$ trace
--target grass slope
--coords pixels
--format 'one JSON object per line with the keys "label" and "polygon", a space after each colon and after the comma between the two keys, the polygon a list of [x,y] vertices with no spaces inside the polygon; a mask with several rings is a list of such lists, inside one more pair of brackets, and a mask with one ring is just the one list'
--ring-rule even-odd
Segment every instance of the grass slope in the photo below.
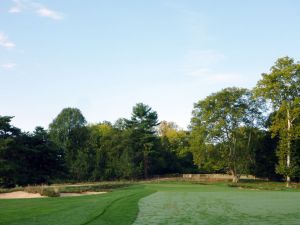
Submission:
{"label": "grass slope", "polygon": [[134,225],[155,224],[234,224],[300,224],[300,192],[296,190],[284,191],[247,190],[243,189],[228,187],[227,184],[211,184],[207,185],[170,182],[160,182],[134,185],[126,188],[121,188],[107,194],[64,198],[29,199],[0,200],[0,225],[58,225],[62,224],[67,225],[101,224],[106,225],[128,225],[134,223]]}
{"label": "grass slope", "polygon": [[0,225],[69,225],[102,224],[108,225],[113,224],[125,225],[132,224],[135,219],[138,212],[138,200],[152,193],[152,190],[148,190],[141,186],[131,186],[133,187],[124,188],[102,195],[95,195],[75,197],[38,199],[22,199],[0,200]]}

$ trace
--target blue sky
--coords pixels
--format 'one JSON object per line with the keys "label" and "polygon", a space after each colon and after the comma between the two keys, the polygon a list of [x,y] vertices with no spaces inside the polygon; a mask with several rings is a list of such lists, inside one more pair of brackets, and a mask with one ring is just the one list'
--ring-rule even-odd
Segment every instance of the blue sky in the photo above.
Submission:
{"label": "blue sky", "polygon": [[267,72],[277,58],[288,55],[300,61],[300,1],[282,0],[223,1],[203,0],[138,0],[134,1],[112,0],[107,1],[51,0],[0,0],[0,115],[14,115],[13,124],[27,131],[32,131],[37,124],[46,127],[64,107],[79,107],[89,123],[94,123],[106,120],[113,122],[120,117],[130,117],[132,106],[139,102],[146,103],[158,112],[160,120],[174,121],[184,129],[189,124],[193,103],[225,87],[234,86],[252,88],[263,72]]}

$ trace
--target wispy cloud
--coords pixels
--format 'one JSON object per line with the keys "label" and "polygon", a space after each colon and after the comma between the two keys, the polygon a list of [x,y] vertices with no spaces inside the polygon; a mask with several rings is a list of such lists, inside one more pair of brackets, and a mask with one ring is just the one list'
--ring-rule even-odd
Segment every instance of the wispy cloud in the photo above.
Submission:
{"label": "wispy cloud", "polygon": [[21,0],[13,0],[14,4],[9,10],[8,12],[11,13],[19,13],[23,11],[25,7],[25,6]]}
{"label": "wispy cloud", "polygon": [[242,82],[244,76],[242,74],[232,73],[214,73],[210,75],[212,76],[207,77],[207,80],[212,82],[227,83],[233,83]]}
{"label": "wispy cloud", "polygon": [[230,84],[239,83],[243,81],[243,75],[235,72],[227,71],[222,71],[219,67],[222,62],[226,59],[225,55],[217,51],[213,50],[195,50],[187,52],[184,58],[184,66],[185,74],[192,77],[199,79],[204,82],[213,83],[225,83]]}
{"label": "wispy cloud", "polygon": [[13,42],[9,40],[7,36],[2,32],[0,32],[0,46],[1,46],[7,49],[11,49],[15,47],[16,46]]}
{"label": "wispy cloud", "polygon": [[51,9],[37,2],[36,2],[29,0],[13,0],[14,5],[10,8],[8,12],[11,13],[20,13],[24,11],[24,10],[28,10],[33,12],[38,15],[42,17],[46,17],[55,20],[62,20],[63,18],[63,14],[57,11]]}
{"label": "wispy cloud", "polygon": [[2,69],[9,70],[13,70],[17,65],[14,63],[5,63],[7,64],[2,64],[0,65]]}
{"label": "wispy cloud", "polygon": [[232,72],[217,72],[211,69],[207,68],[202,68],[190,72],[190,75],[197,78],[201,78],[201,80],[202,80],[214,83],[226,83],[241,82],[243,79],[243,75],[241,74],[236,73]]}
{"label": "wispy cloud", "polygon": [[63,17],[61,13],[51,10],[45,7],[40,7],[42,8],[39,8],[36,10],[37,14],[43,17],[47,17],[52,19],[55,20],[59,20],[63,19]]}

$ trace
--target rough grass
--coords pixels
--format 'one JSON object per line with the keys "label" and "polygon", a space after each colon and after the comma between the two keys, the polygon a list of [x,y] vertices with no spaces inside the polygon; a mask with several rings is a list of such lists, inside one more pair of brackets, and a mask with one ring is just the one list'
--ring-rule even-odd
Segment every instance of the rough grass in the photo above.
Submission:
{"label": "rough grass", "polygon": [[[22,187],[10,188],[0,188],[0,194],[3,193],[7,193],[17,191],[24,191],[30,193],[38,193],[44,196],[48,196],[51,197],[53,193],[80,193],[90,191],[94,192],[98,192],[105,191],[105,192],[110,191],[113,189],[124,187],[128,187],[128,186],[133,184],[133,182],[127,181],[117,181],[113,182],[109,182],[93,183],[69,184],[63,184],[47,186],[48,185],[39,185]],[[50,193],[49,195],[46,193]]]}
{"label": "rough grass", "polygon": [[291,191],[296,190],[300,188],[300,184],[298,183],[292,183],[291,182],[290,187],[286,187],[286,183],[284,182],[278,182],[264,181],[252,180],[254,181],[246,180],[241,180],[241,182],[235,184],[231,183],[228,183],[229,188],[230,187],[234,187],[244,189],[248,189],[265,190],[284,191]]}
{"label": "rough grass", "polygon": [[[228,224],[300,224],[300,189],[292,189],[275,191],[277,186],[284,185],[283,183],[272,183],[268,186],[275,190],[257,190],[256,186],[263,185],[267,188],[268,184],[260,182],[253,182],[241,183],[255,188],[249,190],[229,187],[227,183],[196,183],[172,181],[140,183],[126,187],[115,189],[107,194],[62,198],[0,200],[0,225],[65,225],[102,224],[106,225],[153,224]],[[80,192],[91,186],[86,184],[82,186],[57,187],[68,192],[75,189]],[[100,189],[104,186],[95,186]]]}
{"label": "rough grass", "polygon": [[53,187],[57,188],[60,193],[66,193],[70,192],[75,193],[80,193],[90,191],[100,192],[101,191],[109,191],[118,188],[127,187],[133,184],[132,182],[103,182],[101,183],[90,184],[78,185],[73,185],[59,186],[55,186]]}

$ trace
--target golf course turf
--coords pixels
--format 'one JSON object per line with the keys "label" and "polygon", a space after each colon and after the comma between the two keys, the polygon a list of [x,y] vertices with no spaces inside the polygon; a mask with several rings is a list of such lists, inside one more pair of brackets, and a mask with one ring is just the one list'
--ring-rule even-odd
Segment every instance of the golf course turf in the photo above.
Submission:
{"label": "golf course turf", "polygon": [[74,197],[58,198],[24,199],[6,199],[0,200],[0,225],[81,225],[86,224],[121,225],[132,224],[136,225],[153,224],[170,224],[174,225],[189,224],[283,224],[300,224],[300,192],[296,190],[284,191],[247,190],[229,187],[225,184],[207,184],[207,185],[172,182],[164,182],[160,183],[153,183],[137,184],[124,188],[120,188],[106,194]]}

